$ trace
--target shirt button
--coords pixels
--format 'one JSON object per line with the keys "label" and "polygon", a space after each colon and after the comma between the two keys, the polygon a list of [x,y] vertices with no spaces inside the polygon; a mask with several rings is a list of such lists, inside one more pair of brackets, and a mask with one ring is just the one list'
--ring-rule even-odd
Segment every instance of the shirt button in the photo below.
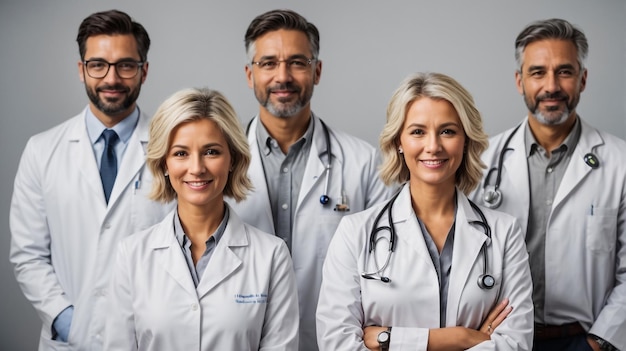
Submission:
{"label": "shirt button", "polygon": [[552,173],[553,169],[554,168],[550,167],[548,169],[547,167],[547,172],[550,173]]}
{"label": "shirt button", "polygon": [[110,222],[106,222],[104,225],[104,229],[110,229],[111,227],[111,226]]}
{"label": "shirt button", "polygon": [[286,167],[284,168],[283,169],[283,173],[286,173],[290,170],[288,169],[290,168]]}
{"label": "shirt button", "polygon": [[197,303],[193,303],[191,306],[191,309],[194,311],[198,310],[198,305]]}
{"label": "shirt button", "polygon": [[287,210],[288,209],[288,205],[285,203],[286,204],[282,204],[282,206],[281,206],[283,210]]}
{"label": "shirt button", "polygon": [[546,205],[550,206],[551,204],[552,206],[552,201],[553,200],[549,199],[546,201]]}

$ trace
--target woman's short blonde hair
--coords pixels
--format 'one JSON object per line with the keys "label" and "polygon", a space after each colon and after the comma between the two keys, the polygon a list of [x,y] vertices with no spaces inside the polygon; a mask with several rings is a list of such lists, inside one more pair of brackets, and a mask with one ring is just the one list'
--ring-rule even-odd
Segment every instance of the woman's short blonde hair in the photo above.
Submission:
{"label": "woman's short blonde hair", "polygon": [[252,185],[247,173],[251,158],[247,140],[234,110],[228,101],[220,92],[204,88],[191,88],[176,92],[160,105],[150,124],[149,139],[146,162],[154,178],[150,198],[157,201],[168,202],[176,198],[176,194],[169,180],[165,175],[165,160],[167,156],[175,129],[182,124],[203,119],[209,119],[217,124],[224,136],[228,144],[231,156],[232,170],[229,174],[229,178],[223,192],[225,196],[231,197],[238,201],[244,200]]}
{"label": "woman's short blonde hair", "polygon": [[380,146],[382,151],[383,161],[381,168],[381,177],[386,184],[403,183],[409,180],[410,174],[404,159],[399,152],[400,136],[409,107],[415,101],[421,98],[426,98],[448,101],[455,109],[459,117],[466,136],[465,156],[456,174],[456,185],[466,194],[472,191],[480,182],[485,166],[479,157],[488,145],[488,137],[483,130],[481,116],[475,105],[470,93],[451,77],[438,73],[415,73],[406,78],[393,94],[387,109],[387,121],[380,136]]}

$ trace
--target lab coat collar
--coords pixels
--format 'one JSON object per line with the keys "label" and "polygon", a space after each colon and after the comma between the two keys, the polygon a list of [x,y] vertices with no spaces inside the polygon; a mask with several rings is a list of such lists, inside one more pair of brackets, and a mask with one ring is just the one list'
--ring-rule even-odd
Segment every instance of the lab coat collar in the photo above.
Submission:
{"label": "lab coat collar", "polygon": [[[314,121],[314,129],[311,148],[308,157],[297,204],[298,209],[308,196],[312,196],[311,191],[318,181],[326,181],[326,176],[324,173],[327,161],[326,148],[326,139],[321,120],[312,112],[311,117]],[[265,218],[273,219],[269,199],[267,185],[260,157],[252,157],[249,174],[255,187],[254,191],[266,195],[263,197],[267,200],[266,206],[262,206],[265,212]],[[343,182],[343,170],[344,156],[341,151],[341,147],[331,128],[328,128],[331,147],[332,160],[331,165],[331,175],[332,179],[330,183],[334,181],[339,181]],[[255,131],[260,120],[258,114],[250,123],[248,130],[248,137],[251,153],[260,155],[261,150],[259,150]],[[268,224],[273,230],[273,224]]]}
{"label": "lab coat collar", "polygon": [[[325,182],[327,175],[324,174],[326,166],[329,160],[328,155],[326,135],[321,121],[313,112],[310,118],[314,118],[314,129],[311,148],[303,177],[297,205],[299,207],[308,196],[318,196],[319,194],[311,194],[311,191],[318,181]],[[332,178],[329,183],[333,183],[335,181],[339,181],[341,185],[341,189],[343,189],[342,178],[343,174],[342,170],[344,161],[342,152],[340,152],[340,146],[331,129],[328,127],[329,142],[331,146],[331,162],[330,177]]]}
{"label": "lab coat collar", "polygon": [[[464,285],[478,282],[468,282],[471,269],[481,253],[482,243],[491,244],[480,225],[470,224],[475,221],[481,221],[480,217],[471,206],[468,198],[457,187],[457,211],[455,221],[455,238],[451,274],[449,284],[446,320],[453,325],[457,320],[458,309]],[[406,183],[400,191],[393,208],[393,221],[397,231],[412,233],[408,235],[402,235],[398,240],[407,241],[401,244],[415,248],[417,255],[428,262],[429,266],[433,266],[425,244],[411,204],[410,184]],[[492,223],[486,223],[492,228]],[[432,274],[436,274],[433,267]]]}
{"label": "lab coat collar", "polygon": [[249,245],[249,235],[242,221],[229,205],[225,204],[229,209],[229,219],[224,233],[211,258],[211,262],[216,262],[206,269],[196,290],[183,254],[174,234],[173,226],[174,212],[172,211],[158,226],[151,247],[158,256],[163,269],[171,275],[186,291],[200,299],[227,278],[242,265],[241,259],[234,252],[232,248],[239,247],[245,247]]}
{"label": "lab coat collar", "polygon": [[258,194],[249,194],[248,198],[258,202],[258,206],[255,207],[255,210],[260,212],[256,215],[257,220],[253,222],[261,229],[270,233],[275,233],[268,188],[262,163],[262,157],[258,146],[256,129],[260,119],[257,114],[250,123],[247,134],[248,141],[252,157],[248,171],[248,175],[254,185],[252,192]]}
{"label": "lab coat collar", "polygon": [[[458,310],[465,285],[472,284],[477,284],[477,281],[470,281],[470,273],[476,262],[480,260],[482,254],[481,249],[484,243],[488,247],[491,243],[482,226],[471,223],[475,221],[482,221],[479,215],[471,206],[468,198],[457,188],[457,211],[455,231],[455,240],[452,261],[452,267],[449,281],[448,298],[446,317],[447,325],[454,326],[457,320]],[[491,228],[495,226],[487,221],[487,225]]]}
{"label": "lab coat collar", "polygon": [[125,189],[127,189],[137,175],[145,165],[146,151],[148,140],[149,120],[146,115],[140,114],[135,130],[129,140],[128,145],[121,163],[111,194],[108,205],[109,210],[113,207]]}
{"label": "lab coat collar", "polygon": [[119,168],[115,183],[107,207],[97,164],[94,155],[90,140],[87,131],[84,117],[88,107],[86,107],[69,130],[67,134],[67,141],[72,144],[73,154],[77,155],[77,164],[80,165],[80,170],[94,192],[93,196],[99,196],[102,200],[103,207],[106,207],[108,212],[112,209],[122,193],[128,186],[144,165],[147,144],[148,140],[149,120],[146,115],[140,114],[139,119],[130,140]]}
{"label": "lab coat collar", "polygon": [[98,212],[102,211],[103,214],[107,205],[105,199],[104,192],[101,181],[99,171],[89,137],[87,132],[85,120],[85,115],[87,107],[77,117],[66,135],[66,139],[70,146],[70,150],[71,154],[76,155],[76,164],[88,184],[93,191],[93,195],[85,194],[87,196],[100,197],[102,200],[102,207],[98,208]]}
{"label": "lab coat collar", "polygon": [[588,153],[595,153],[596,148],[604,144],[604,141],[598,131],[586,123],[579,117],[581,125],[581,133],[579,141],[574,150],[570,161],[564,174],[560,185],[555,196],[553,204],[553,210],[557,208],[569,194],[573,193],[572,189],[578,185],[593,169],[585,163],[584,156]]}

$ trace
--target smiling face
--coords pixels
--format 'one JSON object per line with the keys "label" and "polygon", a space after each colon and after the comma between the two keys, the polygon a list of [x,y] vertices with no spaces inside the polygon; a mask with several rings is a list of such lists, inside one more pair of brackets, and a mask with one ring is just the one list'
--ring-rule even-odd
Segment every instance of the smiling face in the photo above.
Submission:
{"label": "smiling face", "polygon": [[459,117],[455,109],[448,101],[423,97],[412,102],[407,110],[406,118],[400,133],[400,147],[403,153],[405,162],[410,174],[410,183],[412,190],[421,187],[454,187],[456,183],[456,173],[462,162],[464,154],[465,134]]}
{"label": "smiling face", "polygon": [[[120,78],[114,66],[110,67],[105,77],[99,79],[90,77],[83,62],[78,62],[80,80],[84,83],[89,100],[91,110],[94,114],[104,125],[111,127],[128,116],[135,108],[135,104],[140,92],[141,86],[147,77],[148,64],[146,63],[133,78]],[[122,61],[132,61],[137,62],[141,61],[137,47],[137,43],[133,35],[97,35],[89,37],[86,41],[85,61],[105,61],[111,63],[116,63]]]}
{"label": "smiling face", "polygon": [[231,157],[227,141],[217,124],[211,120],[205,118],[179,125],[172,133],[171,144],[165,160],[165,167],[169,175],[169,180],[177,196],[179,209],[191,206],[207,209],[216,208],[223,203],[223,191],[227,183],[231,166]]}
{"label": "smiling face", "polygon": [[[307,118],[310,114],[310,102],[314,89],[314,85],[318,84],[321,72],[321,62],[315,60],[303,70],[290,68],[286,62],[281,62],[274,70],[263,70],[259,65],[253,64],[246,65],[246,74],[249,87],[253,89],[262,111],[276,117],[286,118],[300,116]],[[268,60],[280,61],[297,59],[306,60],[313,58],[307,36],[302,32],[294,30],[281,30],[268,32],[254,41],[255,53],[252,61],[257,62]]]}
{"label": "smiling face", "polygon": [[521,72],[516,72],[516,83],[518,90],[524,97],[525,102],[532,117],[538,122],[545,125],[561,125],[568,121],[574,121],[576,114],[575,110],[580,98],[580,94],[585,88],[587,74],[586,70],[581,71],[578,61],[576,46],[570,41],[551,39],[538,41],[528,44],[523,52]]}

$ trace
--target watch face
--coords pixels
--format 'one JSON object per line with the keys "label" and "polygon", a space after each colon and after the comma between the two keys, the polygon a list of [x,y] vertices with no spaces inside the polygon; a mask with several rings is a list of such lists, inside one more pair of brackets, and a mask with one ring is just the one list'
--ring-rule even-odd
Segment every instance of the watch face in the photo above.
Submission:
{"label": "watch face", "polygon": [[389,340],[389,336],[390,336],[388,331],[384,331],[380,333],[379,334],[377,340],[380,343],[387,343]]}

